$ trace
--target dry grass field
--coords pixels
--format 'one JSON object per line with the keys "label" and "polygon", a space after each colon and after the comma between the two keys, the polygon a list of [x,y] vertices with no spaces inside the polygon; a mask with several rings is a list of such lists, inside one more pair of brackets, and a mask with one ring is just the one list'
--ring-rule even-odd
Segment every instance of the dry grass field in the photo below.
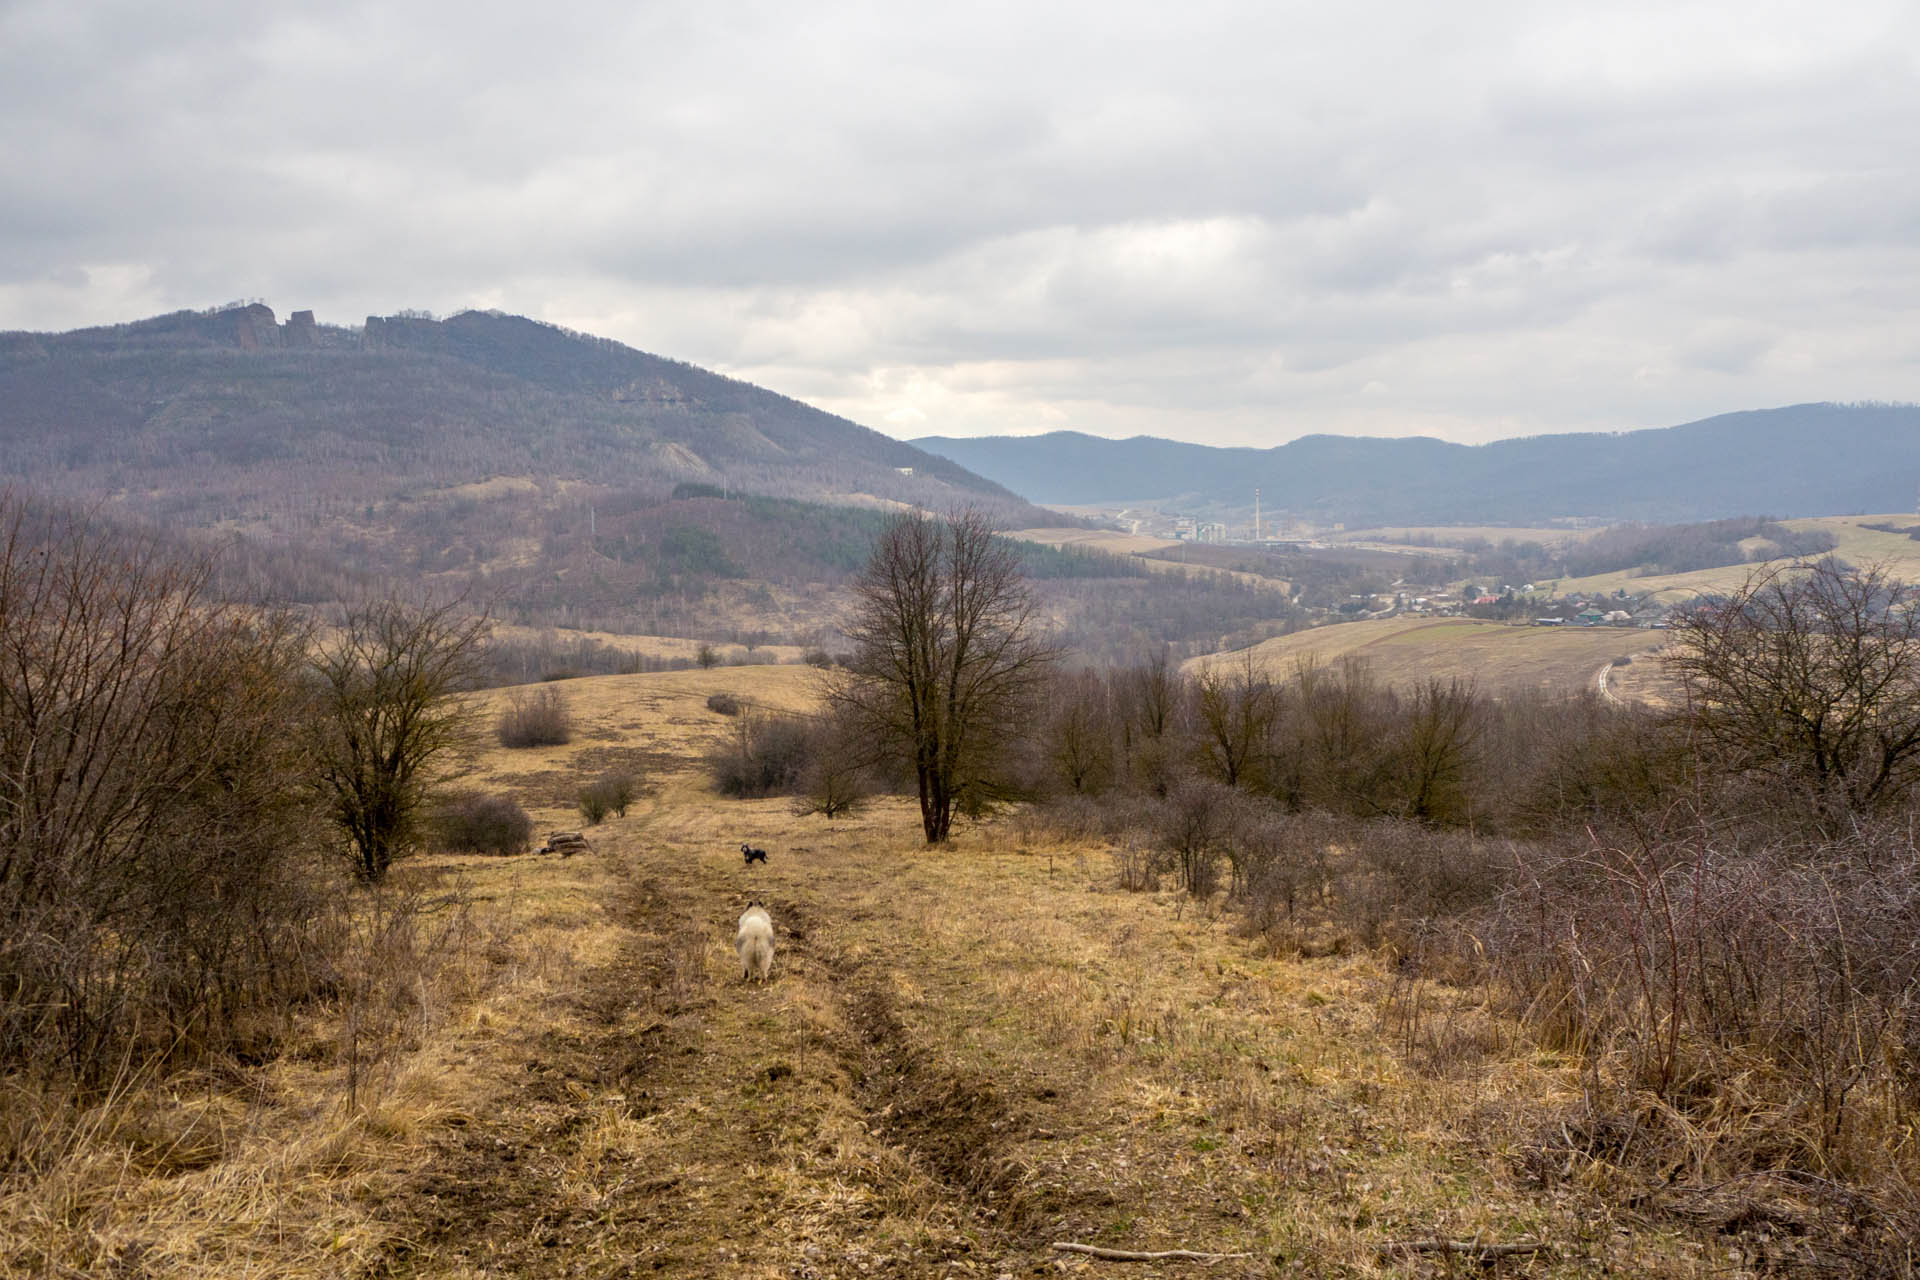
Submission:
{"label": "dry grass field", "polygon": [[[1326,626],[1264,641],[1250,650],[1257,665],[1279,677],[1290,676],[1298,662],[1308,658],[1323,666],[1351,657],[1364,658],[1380,681],[1402,687],[1427,678],[1472,680],[1481,691],[1495,694],[1531,690],[1565,694],[1590,685],[1599,668],[1624,656],[1651,672],[1658,664],[1641,660],[1665,646],[1666,632],[1594,627],[1544,627],[1450,618],[1396,617]],[[1237,665],[1246,650],[1191,659],[1188,669]]]}
{"label": "dry grass field", "polygon": [[[1904,535],[1863,527],[1869,524],[1889,524],[1901,528],[1920,527],[1920,516],[1899,514],[1798,518],[1780,522],[1795,531],[1825,530],[1837,538],[1833,554],[1856,565],[1884,562],[1895,575],[1908,582],[1920,581],[1920,544]],[[1739,588],[1762,565],[1746,564],[1677,574],[1633,576],[1627,571],[1560,580],[1551,587],[1557,594],[1607,592],[1622,588],[1634,593],[1651,593],[1663,601],[1680,602],[1701,594],[1726,592]]]}
{"label": "dry grass field", "polygon": [[1405,526],[1348,530],[1327,536],[1328,541],[1347,544],[1379,545],[1384,549],[1405,551],[1408,540],[1416,538],[1430,538],[1437,549],[1458,551],[1465,540],[1479,538],[1495,544],[1510,540],[1515,542],[1562,543],[1590,537],[1600,529],[1573,529],[1562,527],[1460,526]]}
{"label": "dry grass field", "polygon": [[1258,588],[1286,592],[1292,589],[1285,580],[1234,569],[1225,569],[1148,557],[1142,553],[1181,548],[1190,545],[1180,541],[1107,530],[1091,530],[1072,528],[1038,529],[1008,531],[1008,537],[1056,547],[1103,551],[1114,555],[1137,556],[1136,563],[1157,572],[1184,572],[1191,568],[1205,568],[1208,573],[1222,574]]}
{"label": "dry grass field", "polygon": [[1482,539],[1496,545],[1506,541],[1539,543],[1543,546],[1564,545],[1590,536],[1600,530],[1544,527],[1456,526],[1426,526],[1350,530],[1324,535],[1324,540],[1335,545],[1399,554],[1444,557],[1465,555],[1462,544],[1470,539]]}
{"label": "dry grass field", "polygon": [[1180,545],[1177,541],[1145,535],[1123,533],[1112,530],[1094,530],[1078,528],[1036,528],[1009,531],[1009,537],[1056,547],[1072,547],[1103,551],[1119,555],[1170,548]]}
{"label": "dry grass field", "polygon": [[[410,956],[381,950],[381,911],[365,903],[366,966],[418,973],[385,1017],[350,1026],[333,1007],[311,1009],[271,1062],[223,1065],[161,1087],[133,1078],[70,1152],[15,1153],[0,1194],[0,1275],[142,1277],[999,1277],[1053,1274],[1149,1276],[1738,1275],[1729,1241],[1695,1238],[1625,1207],[1625,1174],[1568,1148],[1581,1111],[1581,1077],[1571,1061],[1531,1046],[1491,1013],[1487,991],[1410,980],[1381,956],[1273,957],[1235,931],[1230,917],[1172,894],[1120,892],[1108,848],[1057,840],[1015,818],[967,828],[949,849],[925,850],[910,803],[890,799],[851,819],[796,818],[784,801],[726,802],[709,792],[695,758],[733,723],[704,706],[715,691],[774,707],[806,706],[813,672],[790,667],[722,669],[565,682],[577,733],[564,748],[480,751],[465,782],[515,792],[545,826],[577,826],[568,793],[606,767],[640,767],[646,793],[628,815],[589,829],[593,852],[576,857],[422,858],[403,864],[390,898],[410,900],[425,927]],[[752,897],[771,908],[781,947],[770,984],[744,985],[730,945],[733,920]],[[1383,1243],[1434,1238],[1552,1246],[1483,1268],[1446,1255],[1383,1259]],[[1239,1255],[1216,1265],[1114,1263],[1054,1252],[1056,1240],[1138,1251],[1182,1248]],[[765,867],[744,868],[736,846],[748,839],[772,852]]]}
{"label": "dry grass field", "polygon": [[[637,656],[669,661],[679,659],[694,661],[703,642],[697,639],[564,628],[539,628],[516,624],[494,623],[491,632],[497,640],[513,643],[530,644],[549,636],[562,648],[585,640]],[[759,659],[771,658],[782,663],[799,662],[806,651],[804,645],[761,643],[748,655],[743,645],[720,642],[713,645],[721,661],[726,662],[750,656]]]}

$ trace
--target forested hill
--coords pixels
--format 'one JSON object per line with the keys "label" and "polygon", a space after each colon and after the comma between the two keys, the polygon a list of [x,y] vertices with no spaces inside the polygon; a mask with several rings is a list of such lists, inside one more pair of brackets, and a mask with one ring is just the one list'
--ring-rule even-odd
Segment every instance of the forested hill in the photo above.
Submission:
{"label": "forested hill", "polygon": [[510,477],[664,495],[684,481],[826,502],[979,503],[1015,525],[1045,519],[1014,494],[942,458],[765,389],[623,346],[518,317],[472,311],[442,321],[411,314],[369,319],[361,330],[320,325],[305,311],[283,323],[258,303],[60,334],[0,333],[0,473],[39,491],[87,499],[112,498],[136,513],[190,523],[257,522],[280,528],[408,494]]}
{"label": "forested hill", "polygon": [[1534,522],[1570,514],[1665,522],[1703,520],[1756,512],[1779,516],[1911,510],[1920,486],[1920,405],[1849,405],[1822,403],[1722,415],[1676,427],[1628,432],[1544,435],[1468,447],[1428,438],[1305,437],[1271,449],[1218,448],[1147,437],[1111,441],[1066,431],[1033,437],[923,438],[913,442],[1043,503],[1092,504],[1187,497],[1215,504],[1250,506],[1256,485],[1266,509],[1352,524]]}

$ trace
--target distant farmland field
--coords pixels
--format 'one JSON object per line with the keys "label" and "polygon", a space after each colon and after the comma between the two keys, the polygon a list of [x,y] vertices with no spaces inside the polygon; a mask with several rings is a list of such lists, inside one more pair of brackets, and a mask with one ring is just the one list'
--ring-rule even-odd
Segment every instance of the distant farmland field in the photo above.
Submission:
{"label": "distant farmland field", "polygon": [[[1908,537],[1904,530],[1920,528],[1920,515],[1895,514],[1815,517],[1790,519],[1779,522],[1796,531],[1824,530],[1837,539],[1833,554],[1853,564],[1884,563],[1895,576],[1909,582],[1920,582],[1920,542]],[[1557,581],[1551,588],[1558,594],[1609,592],[1622,588],[1634,594],[1649,593],[1666,602],[1680,602],[1703,593],[1734,591],[1764,565],[1751,563],[1675,574],[1635,576],[1632,569]],[[1888,525],[1903,532],[1887,532],[1867,525]]]}
{"label": "distant farmland field", "polygon": [[[1402,618],[1331,625],[1266,641],[1251,648],[1256,664],[1282,678],[1291,674],[1299,661],[1310,658],[1324,667],[1349,656],[1363,657],[1381,681],[1402,687],[1427,678],[1472,680],[1483,692],[1497,694],[1533,690],[1566,694],[1591,685],[1598,669],[1622,656],[1638,661],[1665,645],[1666,632],[1602,627],[1539,627],[1460,619]],[[1243,650],[1191,660],[1187,669],[1201,670],[1212,664],[1236,665]],[[1644,681],[1636,679],[1634,692],[1637,697]]]}

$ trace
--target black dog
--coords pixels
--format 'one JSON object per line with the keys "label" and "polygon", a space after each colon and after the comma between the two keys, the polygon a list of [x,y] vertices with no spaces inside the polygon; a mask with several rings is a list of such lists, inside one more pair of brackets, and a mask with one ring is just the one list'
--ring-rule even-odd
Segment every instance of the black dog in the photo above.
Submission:
{"label": "black dog", "polygon": [[743,843],[741,849],[745,864],[749,865],[756,861],[766,864],[767,860],[766,850],[754,848],[747,844]]}

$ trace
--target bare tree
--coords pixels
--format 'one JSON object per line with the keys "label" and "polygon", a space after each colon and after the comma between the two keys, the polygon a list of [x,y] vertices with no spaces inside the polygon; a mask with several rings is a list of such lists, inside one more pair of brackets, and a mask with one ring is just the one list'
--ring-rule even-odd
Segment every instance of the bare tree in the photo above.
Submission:
{"label": "bare tree", "polygon": [[1301,741],[1307,753],[1308,795],[1322,807],[1360,817],[1391,813],[1392,759],[1389,740],[1394,723],[1389,693],[1377,682],[1364,658],[1349,654],[1326,670],[1303,663],[1298,669],[1298,686],[1303,723]]}
{"label": "bare tree", "polygon": [[414,844],[439,765],[472,735],[471,713],[456,695],[473,685],[488,621],[465,612],[464,602],[416,606],[384,599],[351,609],[338,632],[320,645],[313,662],[321,687],[321,709],[312,746],[319,788],[342,836],[356,876],[366,884],[383,880],[393,860]]}
{"label": "bare tree", "polygon": [[862,726],[850,718],[841,707],[835,707],[811,727],[809,756],[799,776],[794,813],[802,816],[818,814],[830,819],[855,812],[873,791],[871,749]]}
{"label": "bare tree", "polygon": [[1252,652],[1248,649],[1231,675],[1222,671],[1218,665],[1210,666],[1199,677],[1197,696],[1201,761],[1206,773],[1230,787],[1258,784],[1280,706],[1279,694],[1270,676],[1256,664]]}
{"label": "bare tree", "polygon": [[1177,771],[1173,746],[1185,692],[1185,682],[1173,664],[1170,648],[1163,645],[1157,653],[1120,672],[1114,684],[1115,713],[1118,724],[1122,769],[1132,784],[1164,798],[1173,784]]}
{"label": "bare tree", "polygon": [[1033,599],[1012,546],[995,536],[987,516],[968,508],[941,520],[916,511],[890,520],[855,585],[856,610],[848,631],[856,652],[846,678],[833,685],[831,696],[878,738],[905,752],[912,760],[927,843],[942,843],[949,837],[953,808],[985,804],[1006,792],[1001,775],[1008,741],[1058,652],[1039,636]]}
{"label": "bare tree", "polygon": [[1422,821],[1457,820],[1467,806],[1467,788],[1475,746],[1481,728],[1480,701],[1472,681],[1428,679],[1415,686],[1410,696],[1401,700],[1396,746],[1402,793],[1401,814]]}
{"label": "bare tree", "polygon": [[1737,768],[1770,772],[1804,785],[1830,814],[1871,810],[1903,797],[1920,781],[1920,617],[1911,591],[1878,566],[1856,569],[1830,559],[1807,568],[1775,568],[1757,574],[1729,598],[1706,601],[1679,615],[1671,665],[1685,684],[1696,725],[1730,753]]}
{"label": "bare tree", "polygon": [[1049,683],[1047,705],[1039,728],[1042,734],[1041,751],[1046,769],[1054,781],[1077,795],[1101,791],[1112,782],[1113,744],[1107,682],[1096,672],[1077,672]]}

